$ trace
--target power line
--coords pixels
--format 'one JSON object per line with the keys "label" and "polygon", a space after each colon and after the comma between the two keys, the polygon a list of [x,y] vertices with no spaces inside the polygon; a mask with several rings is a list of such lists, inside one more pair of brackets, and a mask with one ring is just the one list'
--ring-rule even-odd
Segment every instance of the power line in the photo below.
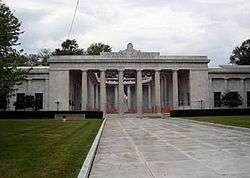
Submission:
{"label": "power line", "polygon": [[81,0],[77,0],[77,3],[76,4],[74,13],[73,18],[71,22],[68,34],[68,38],[70,38],[73,26],[76,16],[77,8],[78,10],[79,2]]}

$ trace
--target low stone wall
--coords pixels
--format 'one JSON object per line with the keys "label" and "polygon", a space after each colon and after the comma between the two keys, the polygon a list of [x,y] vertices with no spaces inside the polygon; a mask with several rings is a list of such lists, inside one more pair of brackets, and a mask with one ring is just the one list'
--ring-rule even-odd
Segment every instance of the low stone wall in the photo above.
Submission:
{"label": "low stone wall", "polygon": [[102,119],[103,117],[103,112],[101,111],[0,111],[0,119],[45,119],[64,118],[82,117],[88,119]]}

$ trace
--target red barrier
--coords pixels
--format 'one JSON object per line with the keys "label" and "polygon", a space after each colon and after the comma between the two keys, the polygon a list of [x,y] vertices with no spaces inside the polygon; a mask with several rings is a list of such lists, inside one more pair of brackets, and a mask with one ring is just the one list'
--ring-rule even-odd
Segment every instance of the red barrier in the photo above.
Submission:
{"label": "red barrier", "polygon": [[165,106],[164,105],[161,109],[161,113],[170,113],[170,112],[172,109],[173,108],[169,105]]}
{"label": "red barrier", "polygon": [[134,108],[128,108],[127,112],[130,113],[136,113],[136,109]]}
{"label": "red barrier", "polygon": [[110,114],[113,113],[117,113],[118,112],[117,108],[113,105],[108,105],[106,109],[106,112]]}

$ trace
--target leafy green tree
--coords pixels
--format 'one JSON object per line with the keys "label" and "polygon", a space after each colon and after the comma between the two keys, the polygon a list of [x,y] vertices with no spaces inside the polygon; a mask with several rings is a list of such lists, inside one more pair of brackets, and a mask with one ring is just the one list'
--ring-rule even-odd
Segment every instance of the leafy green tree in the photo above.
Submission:
{"label": "leafy green tree", "polygon": [[52,51],[49,49],[42,49],[36,54],[26,54],[22,55],[19,63],[19,66],[37,66],[39,65],[48,66],[48,60],[51,55],[52,55]]}
{"label": "leafy green tree", "polygon": [[237,107],[243,104],[243,102],[241,101],[243,101],[241,96],[237,93],[239,92],[229,92],[225,93],[222,97],[221,101],[224,106],[227,106],[231,108],[233,107]]}
{"label": "leafy green tree", "polygon": [[55,49],[55,52],[54,50],[53,55],[81,55],[85,54],[84,50],[79,48],[79,46],[74,38],[73,40],[70,39],[66,39],[61,45],[61,49]]}
{"label": "leafy green tree", "polygon": [[4,55],[6,55],[10,53],[10,51],[14,51],[16,50],[11,47],[19,45],[21,43],[18,43],[19,35],[23,33],[24,32],[20,30],[21,24],[19,21],[13,14],[9,8],[8,6],[7,6],[0,0],[0,43],[0,57],[4,57]]}
{"label": "leafy green tree", "polygon": [[40,65],[46,66],[50,65],[48,64],[48,60],[52,55],[52,51],[50,49],[44,48],[45,49],[41,49],[38,54],[40,61]]}
{"label": "leafy green tree", "polygon": [[112,50],[112,48],[108,45],[101,43],[93,43],[95,44],[91,44],[87,49],[87,54],[90,55],[100,55],[102,51],[103,52],[111,52]]}
{"label": "leafy green tree", "polygon": [[[21,43],[18,43],[19,35],[23,33],[20,28],[21,24],[18,19],[14,16],[11,10],[0,0],[0,87],[1,109],[6,109],[6,108],[8,97],[12,95],[15,89],[14,90],[15,85],[21,84],[20,83],[20,81],[24,79],[26,75],[27,71],[22,70],[17,67],[20,59],[20,55],[21,51],[18,51],[14,48],[13,47],[18,45]],[[4,103],[6,104],[1,104]]]}
{"label": "leafy green tree", "polygon": [[241,65],[250,65],[250,39],[249,39],[245,41],[244,41],[240,47],[236,47],[233,51],[231,56],[230,57],[230,63]]}

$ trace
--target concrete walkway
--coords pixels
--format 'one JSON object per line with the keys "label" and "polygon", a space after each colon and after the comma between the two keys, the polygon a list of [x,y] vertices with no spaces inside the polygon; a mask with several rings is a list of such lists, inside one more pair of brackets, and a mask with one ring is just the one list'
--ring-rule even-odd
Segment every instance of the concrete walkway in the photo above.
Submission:
{"label": "concrete walkway", "polygon": [[199,124],[183,120],[175,119],[147,119],[128,118],[124,119],[108,119],[104,131],[94,162],[90,177],[122,177],[126,178],[157,177],[182,177],[193,178],[197,177],[208,178],[226,177],[235,178],[239,178],[250,177],[250,132],[246,132]]}

